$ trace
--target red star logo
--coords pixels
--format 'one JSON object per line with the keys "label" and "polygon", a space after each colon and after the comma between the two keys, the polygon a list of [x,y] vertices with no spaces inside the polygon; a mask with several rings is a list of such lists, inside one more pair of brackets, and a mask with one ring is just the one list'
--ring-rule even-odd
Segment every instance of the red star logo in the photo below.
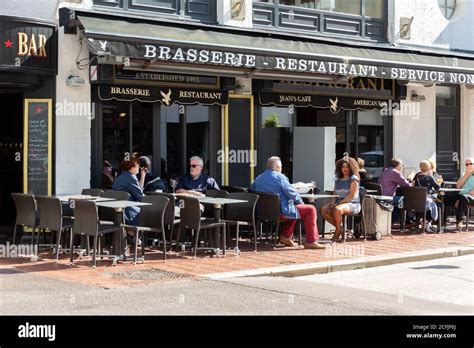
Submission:
{"label": "red star logo", "polygon": [[13,42],[10,40],[8,40],[4,42],[6,48],[12,48]]}
{"label": "red star logo", "polygon": [[43,111],[41,107],[40,108],[39,106],[35,108],[35,112],[38,114],[42,112]]}

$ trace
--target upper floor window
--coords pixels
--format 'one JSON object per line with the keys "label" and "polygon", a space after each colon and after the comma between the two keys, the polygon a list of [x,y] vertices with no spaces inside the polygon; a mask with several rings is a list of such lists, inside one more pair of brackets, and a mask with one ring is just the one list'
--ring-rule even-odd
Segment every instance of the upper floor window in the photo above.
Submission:
{"label": "upper floor window", "polygon": [[446,19],[451,19],[455,11],[456,7],[456,0],[438,0],[439,7],[442,13]]}
{"label": "upper floor window", "polygon": [[255,26],[263,26],[268,28],[289,29],[295,32],[320,34],[334,36],[357,37],[364,40],[386,41],[386,27],[387,23],[386,12],[386,6],[387,0],[254,0],[253,9],[253,22]]}
{"label": "upper floor window", "polygon": [[384,12],[384,0],[256,0],[256,2],[272,3],[287,6],[292,6],[310,9],[320,10],[334,12],[357,15],[362,15],[375,18],[383,18]]}

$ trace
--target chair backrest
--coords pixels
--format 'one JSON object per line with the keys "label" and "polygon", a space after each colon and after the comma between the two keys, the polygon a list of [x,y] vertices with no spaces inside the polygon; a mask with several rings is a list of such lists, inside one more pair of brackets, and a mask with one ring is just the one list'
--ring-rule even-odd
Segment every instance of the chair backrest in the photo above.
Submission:
{"label": "chair backrest", "polygon": [[275,193],[257,192],[259,197],[257,203],[256,211],[257,215],[257,219],[261,222],[265,222],[276,223],[279,221],[280,209],[280,204],[279,195]]}
{"label": "chair backrest", "polygon": [[360,203],[362,204],[366,194],[366,189],[362,187],[359,188],[359,193]]}
{"label": "chair backrest", "polygon": [[[128,200],[130,196],[129,192],[121,191],[107,190],[109,191],[104,191],[101,195],[101,197],[110,198],[117,200]],[[101,207],[99,210],[100,219],[104,221],[114,221],[115,219],[115,209],[111,208]]]}
{"label": "chair backrest", "polygon": [[97,196],[101,196],[104,191],[102,189],[90,188],[86,188],[88,189],[83,189],[81,194],[84,195]]}
{"label": "chair backrest", "polygon": [[377,190],[377,195],[383,195],[382,187],[380,184],[372,182],[366,181],[363,184],[364,187],[368,190]]}
{"label": "chair backrest", "polygon": [[161,229],[164,228],[164,216],[166,208],[171,200],[168,197],[156,195],[152,195],[146,196],[142,199],[142,202],[147,203],[153,204],[149,206],[142,206],[140,210],[139,219],[139,226],[153,228],[157,228]]}
{"label": "chair backrest", "polygon": [[228,192],[224,190],[208,190],[205,195],[207,196],[205,197],[220,198],[227,198],[228,196]]}
{"label": "chair backrest", "polygon": [[247,192],[247,188],[243,187],[231,186],[220,186],[221,190],[227,191],[229,193],[246,192]]}
{"label": "chair backrest", "polygon": [[81,234],[93,236],[98,233],[98,212],[97,207],[94,201],[88,200],[75,200],[74,209],[74,222],[73,233],[77,234]]}
{"label": "chair backrest", "polygon": [[228,198],[231,199],[236,199],[245,200],[248,202],[225,205],[225,219],[233,221],[243,221],[251,223],[251,222],[255,221],[255,214],[256,206],[259,196],[255,194],[244,192],[236,192],[234,193],[229,193]]}
{"label": "chair backrest", "polygon": [[193,229],[196,230],[200,228],[201,216],[200,204],[198,198],[192,197],[183,196],[178,198],[179,205],[181,209],[180,210],[180,224],[181,228]]}
{"label": "chair backrest", "polygon": [[31,194],[15,193],[11,193],[12,197],[14,201],[16,209],[16,225],[22,225],[30,227],[35,227],[37,222],[36,218],[37,214],[37,208],[35,199],[33,195]]}
{"label": "chair backrest", "polygon": [[175,216],[175,206],[176,202],[175,197],[174,195],[168,193],[158,192],[147,192],[146,195],[149,196],[161,196],[166,197],[170,200],[169,201],[166,207],[164,215],[164,224],[167,225],[172,225],[174,224]]}
{"label": "chair backrest", "polygon": [[425,211],[426,209],[427,190],[423,187],[402,187],[401,192],[403,196],[403,208],[406,210],[413,210],[421,213]]}
{"label": "chair backrest", "polygon": [[36,196],[37,203],[39,215],[39,222],[38,227],[55,231],[60,231],[62,227],[62,205],[60,199],[55,197],[43,196]]}

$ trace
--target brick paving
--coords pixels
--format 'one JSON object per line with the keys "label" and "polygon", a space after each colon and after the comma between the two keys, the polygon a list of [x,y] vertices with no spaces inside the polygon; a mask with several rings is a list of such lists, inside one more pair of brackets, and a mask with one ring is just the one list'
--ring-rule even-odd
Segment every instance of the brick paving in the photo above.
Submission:
{"label": "brick paving", "polygon": [[[235,256],[232,250],[228,251],[226,257],[211,257],[205,254],[199,254],[194,260],[189,252],[179,255],[172,252],[164,263],[161,251],[154,249],[147,251],[145,262],[134,265],[130,262],[119,262],[117,266],[112,266],[111,260],[98,260],[97,268],[93,269],[88,256],[81,259],[76,258],[73,265],[69,265],[69,257],[62,254],[57,264],[49,251],[43,248],[40,253],[40,260],[32,261],[28,258],[20,258],[0,259],[0,270],[5,268],[34,273],[44,276],[79,283],[107,288],[114,287],[143,285],[166,281],[190,281],[204,275],[225,272],[240,271],[272,267],[345,259],[352,259],[364,257],[451,247],[474,247],[474,231],[471,227],[470,232],[461,232],[449,231],[442,234],[421,234],[412,232],[400,234],[399,232],[393,232],[393,238],[385,237],[381,241],[367,240],[368,241],[350,239],[344,244],[338,244],[328,245],[327,250],[309,250],[293,248],[279,247],[273,249],[271,245],[259,244],[259,251],[255,254],[252,244],[246,241],[239,243],[242,251],[240,256]],[[141,280],[127,279],[117,279],[110,276],[111,273],[126,272],[137,270],[153,270],[173,271],[190,277],[169,280],[151,279]]]}

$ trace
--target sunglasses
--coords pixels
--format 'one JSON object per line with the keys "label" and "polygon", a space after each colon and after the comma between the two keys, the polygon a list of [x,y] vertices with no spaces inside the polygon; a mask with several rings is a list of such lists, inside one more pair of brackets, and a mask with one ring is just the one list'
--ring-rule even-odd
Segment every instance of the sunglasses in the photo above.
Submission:
{"label": "sunglasses", "polygon": [[199,167],[200,165],[195,164],[191,164],[190,167],[193,168]]}
{"label": "sunglasses", "polygon": [[465,166],[469,166],[474,164],[474,163],[466,163]]}

